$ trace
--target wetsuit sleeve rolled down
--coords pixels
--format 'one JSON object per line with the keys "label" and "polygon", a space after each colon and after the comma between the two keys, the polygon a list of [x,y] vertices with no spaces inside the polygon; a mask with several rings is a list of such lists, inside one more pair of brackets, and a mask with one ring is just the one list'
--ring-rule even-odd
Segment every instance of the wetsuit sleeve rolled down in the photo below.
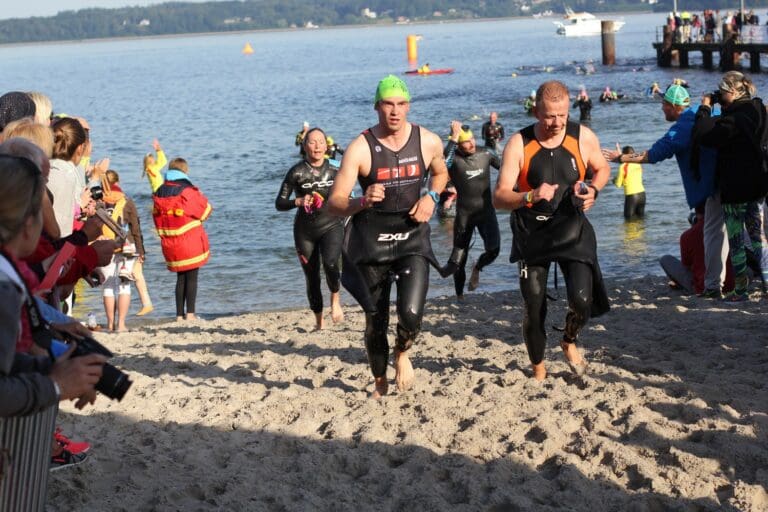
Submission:
{"label": "wetsuit sleeve rolled down", "polygon": [[293,172],[289,171],[286,175],[281,185],[275,201],[275,206],[278,211],[287,211],[297,207],[296,206],[295,200],[290,197],[293,190]]}
{"label": "wetsuit sleeve rolled down", "polygon": [[490,162],[489,160],[490,166],[491,166],[498,170],[500,167],[501,163],[501,159],[496,152],[489,152]]}

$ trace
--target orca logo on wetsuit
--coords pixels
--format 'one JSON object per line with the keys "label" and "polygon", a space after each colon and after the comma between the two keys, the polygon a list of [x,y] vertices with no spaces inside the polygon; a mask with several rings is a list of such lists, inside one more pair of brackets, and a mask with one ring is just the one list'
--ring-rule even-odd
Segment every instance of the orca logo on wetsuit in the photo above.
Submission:
{"label": "orca logo on wetsuit", "polygon": [[303,188],[312,188],[317,187],[321,188],[333,186],[334,180],[325,180],[327,181],[322,181],[310,183],[305,183],[300,186]]}
{"label": "orca logo on wetsuit", "polygon": [[409,239],[410,232],[405,233],[380,233],[377,240],[378,242],[382,242],[403,241]]}
{"label": "orca logo on wetsuit", "polygon": [[483,174],[484,170],[482,169],[476,169],[474,170],[468,170],[467,169],[466,174],[469,180],[470,179],[474,178]]}

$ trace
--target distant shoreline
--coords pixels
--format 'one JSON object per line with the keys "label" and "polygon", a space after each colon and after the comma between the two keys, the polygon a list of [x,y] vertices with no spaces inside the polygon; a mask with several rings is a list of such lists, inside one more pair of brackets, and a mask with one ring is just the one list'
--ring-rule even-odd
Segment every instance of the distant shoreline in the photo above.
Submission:
{"label": "distant shoreline", "polygon": [[[299,27],[291,28],[275,28],[223,31],[196,32],[172,34],[163,34],[140,36],[120,36],[97,38],[37,41],[6,43],[0,43],[0,48],[9,48],[25,46],[38,46],[54,44],[69,44],[96,43],[116,41],[126,41],[181,38],[192,37],[205,37],[215,35],[239,35],[257,33],[269,33],[324,30],[386,27],[401,26],[416,26],[461,23],[476,23],[526,19],[560,19],[559,15],[541,18],[534,18],[530,16],[513,16],[511,17],[428,20],[418,21],[401,24],[396,23],[352,24],[321,26],[314,28]],[[599,13],[609,16],[617,16],[641,14],[650,14],[654,11],[631,11],[627,12],[615,12]]]}

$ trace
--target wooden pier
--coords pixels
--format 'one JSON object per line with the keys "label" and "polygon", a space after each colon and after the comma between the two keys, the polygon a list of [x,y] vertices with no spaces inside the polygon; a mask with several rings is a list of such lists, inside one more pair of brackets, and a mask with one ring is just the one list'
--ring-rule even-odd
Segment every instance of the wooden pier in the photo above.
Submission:
{"label": "wooden pier", "polygon": [[760,54],[768,54],[768,43],[760,41],[743,41],[730,34],[726,34],[726,40],[719,42],[673,42],[672,34],[664,30],[663,41],[652,43],[657,55],[657,65],[663,68],[672,67],[675,54],[680,68],[689,68],[689,53],[694,52],[701,52],[703,68],[709,70],[715,70],[713,54],[718,56],[718,69],[722,71],[730,71],[736,68],[742,54],[746,52],[749,56],[749,69],[751,73],[760,73]]}

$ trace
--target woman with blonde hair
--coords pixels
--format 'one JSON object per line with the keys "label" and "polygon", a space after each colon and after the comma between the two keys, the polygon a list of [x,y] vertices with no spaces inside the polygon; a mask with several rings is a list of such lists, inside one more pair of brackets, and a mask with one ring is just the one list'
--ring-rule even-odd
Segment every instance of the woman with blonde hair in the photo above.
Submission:
{"label": "woman with blonde hair", "polygon": [[46,126],[50,125],[53,112],[52,102],[48,96],[39,92],[27,92],[28,96],[32,99],[36,107],[35,116],[35,121]]}
{"label": "woman with blonde hair", "polygon": [[153,147],[156,154],[154,155],[150,152],[146,154],[143,160],[143,171],[142,176],[146,175],[148,177],[153,194],[163,184],[164,180],[162,169],[167,163],[167,159],[165,154],[157,139],[153,139]]}
{"label": "woman with blonde hair", "polygon": [[[724,298],[729,302],[748,301],[748,276],[743,235],[745,229],[754,233],[755,217],[759,226],[756,240],[752,235],[752,251],[761,256],[763,249],[760,234],[762,227],[760,216],[760,204],[768,191],[768,174],[764,169],[765,162],[760,145],[760,136],[766,128],[766,110],[761,98],[754,97],[757,90],[750,78],[737,71],[730,71],[723,75],[716,94],[704,96],[696,117],[693,140],[717,149],[716,178],[720,194],[728,239],[730,255],[735,277],[735,289]],[[722,107],[721,116],[711,117],[712,103],[720,103]],[[768,269],[762,269],[764,277],[768,277]]]}
{"label": "woman with blonde hair", "polygon": [[[103,299],[107,321],[107,328],[111,331],[127,331],[125,322],[130,305],[131,292],[130,283],[134,278],[136,264],[144,259],[145,254],[138,212],[134,203],[123,191],[119,184],[119,174],[113,170],[107,170],[102,180],[104,187],[104,204],[111,217],[118,225],[126,227],[127,238],[121,252],[114,255],[110,264],[102,268],[102,272],[106,278],[103,284]],[[105,225],[101,234],[105,238],[114,238],[114,233]],[[115,304],[115,289],[118,293],[117,304]],[[115,320],[115,309],[117,305],[117,326]]]}

